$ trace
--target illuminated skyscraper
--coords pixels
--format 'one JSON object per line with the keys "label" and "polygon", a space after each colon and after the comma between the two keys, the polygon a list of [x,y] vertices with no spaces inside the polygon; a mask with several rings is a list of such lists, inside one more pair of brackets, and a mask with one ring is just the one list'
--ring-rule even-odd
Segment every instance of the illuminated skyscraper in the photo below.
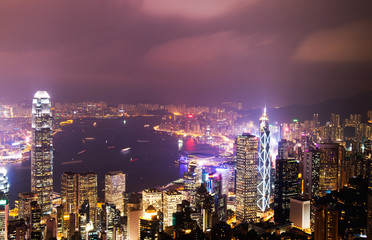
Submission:
{"label": "illuminated skyscraper", "polygon": [[143,211],[147,211],[145,210],[151,205],[158,211],[162,211],[162,206],[163,208],[162,201],[162,192],[161,192],[156,189],[146,189],[142,191],[142,207]]}
{"label": "illuminated skyscraper", "polygon": [[121,171],[111,171],[105,174],[105,200],[106,202],[111,204],[115,204],[117,210],[120,210],[123,215],[124,210],[123,207],[124,202],[123,199],[123,193],[126,192],[126,174]]}
{"label": "illuminated skyscraper", "polygon": [[274,209],[274,219],[276,223],[279,222],[283,223],[289,220],[290,200],[298,195],[298,168],[299,162],[294,158],[290,158],[286,159],[276,159],[276,171],[274,195],[274,200],[275,204]]}
{"label": "illuminated skyscraper", "polygon": [[164,192],[163,197],[163,217],[164,227],[171,226],[173,225],[173,213],[176,213],[177,211],[177,205],[181,203],[182,203],[183,197],[181,193],[175,190],[174,191],[170,191]]}
{"label": "illuminated skyscraper", "polygon": [[51,103],[49,95],[46,91],[38,91],[34,96],[32,104],[32,137],[31,160],[31,191],[38,195],[38,202],[40,205],[43,214],[47,214],[51,213],[52,209],[53,178],[53,151],[52,128],[52,122]]}
{"label": "illuminated skyscraper", "polygon": [[0,239],[8,239],[8,225],[9,211],[8,196],[9,188],[8,179],[6,173],[7,173],[6,169],[2,167],[1,169],[0,167]]}
{"label": "illuminated skyscraper", "polygon": [[257,173],[258,155],[258,143],[259,139],[252,135],[248,134],[244,134],[237,137],[236,142],[236,153],[237,157],[236,164],[236,218],[238,223],[245,222],[249,222],[251,221],[256,222],[257,210],[257,179],[258,171]]}
{"label": "illuminated skyscraper", "polygon": [[338,144],[334,143],[326,143],[322,144],[316,144],[320,152],[320,159],[319,182],[319,196],[323,196],[332,191],[334,191],[342,188],[341,183],[341,163],[343,160],[344,150],[343,152],[343,147]]}
{"label": "illuminated skyscraper", "polygon": [[65,172],[62,176],[61,189],[62,187],[62,205],[63,203],[65,213],[69,213],[74,214],[78,217],[78,213],[84,203],[88,202],[89,206],[89,221],[91,221],[94,227],[96,225],[97,213],[97,175],[95,172],[75,173],[69,172]]}
{"label": "illuminated skyscraper", "polygon": [[269,208],[269,204],[271,189],[271,170],[272,166],[270,156],[270,140],[269,121],[268,117],[266,113],[266,107],[263,113],[260,118],[260,137],[258,159],[258,182],[257,191],[258,199],[257,204],[260,210],[263,211],[267,210]]}

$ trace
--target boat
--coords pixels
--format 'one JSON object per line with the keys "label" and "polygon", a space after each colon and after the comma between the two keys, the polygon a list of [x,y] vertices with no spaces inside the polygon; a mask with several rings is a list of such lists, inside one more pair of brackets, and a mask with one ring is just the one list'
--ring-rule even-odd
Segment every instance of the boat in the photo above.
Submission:
{"label": "boat", "polygon": [[142,143],[147,143],[151,141],[147,140],[137,140],[137,142]]}
{"label": "boat", "polygon": [[79,155],[88,151],[85,149],[77,153]]}
{"label": "boat", "polygon": [[96,139],[93,137],[86,137],[85,140],[91,141]]}
{"label": "boat", "polygon": [[149,124],[145,124],[144,127],[145,128],[147,128],[151,126]]}
{"label": "boat", "polygon": [[137,157],[136,159],[130,158],[130,162],[133,162],[139,160]]}
{"label": "boat", "polygon": [[116,147],[113,145],[111,146],[106,147],[109,149],[112,149]]}
{"label": "boat", "polygon": [[120,153],[121,151],[121,153],[125,153],[129,151],[131,148],[130,147],[126,148],[121,149]]}
{"label": "boat", "polygon": [[97,123],[98,122],[94,122],[93,125],[93,127],[96,127]]}

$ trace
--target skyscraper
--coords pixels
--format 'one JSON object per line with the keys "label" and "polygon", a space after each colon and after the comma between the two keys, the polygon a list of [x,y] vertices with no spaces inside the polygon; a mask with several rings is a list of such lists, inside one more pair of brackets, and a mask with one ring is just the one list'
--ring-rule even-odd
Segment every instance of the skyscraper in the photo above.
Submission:
{"label": "skyscraper", "polygon": [[6,169],[2,167],[1,169],[0,167],[0,239],[8,239],[8,226],[9,210],[8,197],[9,189],[8,178],[6,174],[7,173]]}
{"label": "skyscraper", "polygon": [[285,159],[276,159],[276,176],[274,194],[274,200],[275,204],[274,209],[274,218],[275,222],[279,222],[283,223],[289,220],[290,214],[289,215],[290,205],[290,199],[296,197],[298,194],[298,167],[299,163],[295,158],[291,158]]}
{"label": "skyscraper", "polygon": [[89,218],[88,220],[92,222],[94,226],[96,225],[97,213],[97,174],[94,172],[74,173],[70,172],[65,172],[62,176],[61,189],[62,187],[62,204],[64,205],[64,209],[65,213],[71,213],[76,215],[76,218],[81,207],[87,201],[89,205]]}
{"label": "skyscraper", "polygon": [[258,160],[258,184],[257,189],[258,199],[257,204],[260,210],[263,211],[267,210],[269,207],[270,196],[271,190],[271,170],[272,166],[270,156],[270,140],[269,121],[268,117],[266,113],[266,107],[263,113],[260,118],[260,136]]}
{"label": "skyscraper", "polygon": [[38,202],[40,205],[43,214],[47,214],[51,213],[52,209],[53,178],[53,151],[52,128],[52,121],[51,104],[49,94],[45,91],[38,91],[34,96],[32,103],[32,137],[31,160],[31,191],[38,195]]}
{"label": "skyscraper", "polygon": [[244,134],[237,137],[236,142],[236,152],[237,156],[236,169],[236,218],[238,223],[245,222],[249,222],[251,221],[256,222],[257,210],[257,179],[258,171],[257,173],[258,155],[258,143],[259,139],[252,135],[248,134]]}
{"label": "skyscraper", "polygon": [[341,188],[341,163],[343,160],[343,147],[336,143],[325,143],[321,144],[316,144],[320,152],[320,159],[319,182],[319,196],[323,196],[332,191],[337,190]]}
{"label": "skyscraper", "polygon": [[163,208],[162,201],[162,192],[161,192],[156,189],[146,189],[142,191],[142,208],[144,212],[151,204],[157,211],[162,211],[162,206]]}
{"label": "skyscraper", "polygon": [[163,197],[163,217],[164,227],[171,226],[173,225],[173,213],[176,213],[177,211],[177,205],[181,203],[182,203],[183,197],[181,193],[175,190],[174,191],[170,191],[164,192]]}
{"label": "skyscraper", "polygon": [[123,197],[123,193],[126,192],[126,174],[121,171],[111,171],[105,174],[105,200],[106,202],[111,204],[115,204],[117,210],[120,210],[123,215],[124,211],[123,204],[124,204]]}

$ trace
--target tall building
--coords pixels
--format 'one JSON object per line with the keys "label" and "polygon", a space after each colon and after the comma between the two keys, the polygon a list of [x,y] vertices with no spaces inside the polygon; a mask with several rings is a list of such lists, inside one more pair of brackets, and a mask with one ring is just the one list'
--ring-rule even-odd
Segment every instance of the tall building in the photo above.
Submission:
{"label": "tall building", "polygon": [[158,211],[162,211],[162,192],[161,192],[156,189],[146,189],[142,191],[142,207],[143,211],[147,211],[145,210],[151,205]]}
{"label": "tall building", "polygon": [[22,218],[25,219],[27,223],[31,214],[31,202],[36,201],[37,201],[37,194],[33,193],[19,193],[18,196],[18,216],[21,220]]}
{"label": "tall building", "polygon": [[146,210],[144,214],[140,219],[140,227],[139,225],[140,231],[140,235],[139,239],[142,240],[153,240],[158,239],[159,231],[161,230],[160,227],[160,219],[159,212],[157,212],[155,208],[150,205]]}
{"label": "tall building", "polygon": [[274,200],[275,204],[274,209],[274,218],[275,222],[279,222],[283,223],[289,220],[290,200],[298,195],[298,161],[294,158],[290,158],[286,159],[276,159],[276,175],[274,195]]}
{"label": "tall building", "polygon": [[78,199],[77,193],[78,189],[77,183],[78,175],[77,173],[68,172],[64,172],[62,175],[61,180],[61,185],[62,191],[61,195],[62,199],[62,203],[64,207],[64,212],[67,213],[72,213],[77,214],[79,209],[79,207],[77,203]]}
{"label": "tall building", "polygon": [[320,161],[320,155],[321,155],[319,150],[311,149],[304,151],[303,164],[303,186],[302,193],[305,198],[310,199],[314,198],[319,196],[319,183]]}
{"label": "tall building", "polygon": [[49,94],[45,91],[38,91],[34,96],[32,103],[32,136],[31,159],[31,191],[38,195],[38,202],[40,205],[43,214],[48,214],[52,212],[53,175],[53,150],[52,127],[52,122],[51,103]]}
{"label": "tall building", "polygon": [[164,227],[171,226],[173,225],[173,213],[176,213],[177,211],[177,205],[181,203],[182,203],[183,197],[181,193],[175,190],[174,191],[170,191],[164,192],[163,199],[163,217]]}
{"label": "tall building", "polygon": [[331,143],[325,143],[321,144],[316,144],[320,152],[320,159],[319,182],[319,196],[323,196],[332,191],[336,190],[341,189],[341,164],[343,160],[343,152],[342,148],[339,144]]}
{"label": "tall building", "polygon": [[269,121],[268,117],[266,113],[266,107],[263,113],[260,118],[260,136],[258,156],[258,174],[257,197],[258,197],[257,204],[260,211],[266,211],[270,207],[271,181],[271,171],[272,165],[270,155],[270,140]]}
{"label": "tall building", "polygon": [[306,200],[299,198],[294,198],[290,199],[290,214],[289,218],[295,227],[305,230],[310,228],[310,200]]}
{"label": "tall building", "polygon": [[97,174],[94,172],[74,173],[70,172],[65,172],[62,176],[62,181],[61,185],[62,191],[62,205],[63,203],[65,213],[70,213],[75,214],[77,220],[78,212],[83,204],[87,201],[89,204],[89,219],[95,227],[97,218]]}
{"label": "tall building", "polygon": [[236,218],[238,223],[245,222],[249,222],[251,221],[256,222],[258,206],[257,203],[257,181],[258,149],[258,143],[259,139],[252,135],[248,134],[244,134],[237,137],[236,142],[236,153],[237,157],[236,164]]}
{"label": "tall building", "polygon": [[120,210],[123,215],[124,209],[123,193],[126,192],[126,174],[121,171],[111,171],[105,174],[105,201],[110,204],[115,204],[117,210]]}
{"label": "tall building", "polygon": [[8,239],[8,230],[9,210],[8,198],[9,190],[9,185],[8,181],[7,172],[5,168],[1,167],[0,170],[0,239]]}
{"label": "tall building", "polygon": [[320,205],[315,211],[315,223],[314,240],[322,240],[327,239],[328,240],[334,239],[338,239],[338,213],[337,209],[334,208],[334,206],[324,205]]}

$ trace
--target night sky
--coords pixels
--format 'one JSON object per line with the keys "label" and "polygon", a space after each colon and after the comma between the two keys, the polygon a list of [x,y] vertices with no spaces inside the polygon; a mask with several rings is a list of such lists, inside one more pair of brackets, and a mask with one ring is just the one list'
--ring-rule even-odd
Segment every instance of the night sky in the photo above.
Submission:
{"label": "night sky", "polygon": [[145,102],[203,104],[213,104],[225,101],[242,101],[246,107],[259,107],[265,104],[271,107],[297,103],[308,104],[332,98],[339,98],[364,92],[372,88],[372,1],[301,1],[285,0],[275,1],[253,0],[50,0],[1,0],[0,8],[0,100],[14,101],[32,97],[36,90],[47,90],[55,101],[104,100],[114,103],[125,102]]}

